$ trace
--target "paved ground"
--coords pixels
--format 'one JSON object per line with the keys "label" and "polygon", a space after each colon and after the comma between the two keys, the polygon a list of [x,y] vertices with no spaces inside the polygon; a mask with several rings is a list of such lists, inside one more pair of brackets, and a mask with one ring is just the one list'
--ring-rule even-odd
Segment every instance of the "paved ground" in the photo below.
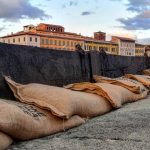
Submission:
{"label": "paved ground", "polygon": [[90,120],[85,124],[73,129],[68,130],[68,131],[50,136],[35,140],[20,143],[16,143],[9,148],[9,150],[80,150],[100,150],[98,149],[107,150],[150,150],[150,95],[149,98],[130,104],[125,105],[120,109],[119,109],[107,114]]}

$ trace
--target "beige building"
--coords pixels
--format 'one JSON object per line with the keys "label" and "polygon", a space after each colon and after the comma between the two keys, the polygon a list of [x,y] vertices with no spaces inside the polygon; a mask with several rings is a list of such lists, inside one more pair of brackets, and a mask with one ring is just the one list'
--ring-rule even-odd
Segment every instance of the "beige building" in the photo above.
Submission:
{"label": "beige building", "polygon": [[2,37],[1,42],[11,44],[22,45],[26,45],[31,46],[40,47],[40,36],[37,35],[29,31],[27,33],[24,29],[24,31],[18,32],[19,33],[9,35]]}
{"label": "beige building", "polygon": [[124,56],[135,56],[135,40],[128,38],[122,37],[112,36],[112,42],[114,42],[118,44],[119,53],[117,54]]}
{"label": "beige building", "polygon": [[136,43],[135,46],[135,56],[144,56],[145,52],[145,45],[140,44]]}

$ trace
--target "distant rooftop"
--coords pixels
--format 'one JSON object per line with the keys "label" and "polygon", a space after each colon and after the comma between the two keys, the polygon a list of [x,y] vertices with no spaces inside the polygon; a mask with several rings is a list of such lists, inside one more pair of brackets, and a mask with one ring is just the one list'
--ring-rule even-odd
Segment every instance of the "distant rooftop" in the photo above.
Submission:
{"label": "distant rooftop", "polygon": [[135,42],[135,40],[130,38],[117,36],[111,36],[117,38],[121,40],[131,41]]}

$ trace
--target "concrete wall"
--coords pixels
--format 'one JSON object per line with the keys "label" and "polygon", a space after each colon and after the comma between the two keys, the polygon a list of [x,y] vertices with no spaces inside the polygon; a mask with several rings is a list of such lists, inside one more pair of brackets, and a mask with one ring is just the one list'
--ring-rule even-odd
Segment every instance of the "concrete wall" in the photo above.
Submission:
{"label": "concrete wall", "polygon": [[125,73],[141,73],[142,70],[149,67],[150,69],[150,59],[143,57],[125,57],[110,55],[102,54],[95,51],[91,51],[90,53],[86,53],[84,57],[77,52],[73,52],[45,49],[35,47],[23,46],[4,44],[0,43],[0,98],[12,99],[14,98],[12,93],[4,80],[3,75],[9,76],[16,81],[23,84],[28,83],[40,83],[50,85],[62,86],[70,83],[87,81],[91,81],[93,74],[103,75],[111,77],[115,77],[123,75]]}

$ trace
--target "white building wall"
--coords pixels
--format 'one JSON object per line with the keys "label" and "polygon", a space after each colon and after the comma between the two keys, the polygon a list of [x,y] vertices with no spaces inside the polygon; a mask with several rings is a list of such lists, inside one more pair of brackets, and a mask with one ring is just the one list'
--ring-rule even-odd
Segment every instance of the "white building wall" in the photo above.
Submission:
{"label": "white building wall", "polygon": [[40,47],[40,36],[32,35],[26,35],[27,39],[26,41],[26,45],[30,46],[39,47]]}
{"label": "white building wall", "polygon": [[2,42],[5,43],[12,44],[25,45],[26,45],[26,42],[24,41],[24,37],[25,39],[26,40],[25,36],[26,37],[25,35],[21,35],[19,36],[9,37],[3,38]]}
{"label": "white building wall", "polygon": [[119,55],[121,55],[121,43],[119,39],[118,41],[119,51]]}
{"label": "white building wall", "polygon": [[120,41],[119,47],[120,51],[120,55],[127,56],[135,56],[135,43],[131,42],[128,42]]}
{"label": "white building wall", "polygon": [[2,42],[4,43],[13,44],[20,45],[24,45],[31,46],[40,47],[40,37],[35,35],[21,35],[19,36],[14,36],[10,37],[2,38]]}

